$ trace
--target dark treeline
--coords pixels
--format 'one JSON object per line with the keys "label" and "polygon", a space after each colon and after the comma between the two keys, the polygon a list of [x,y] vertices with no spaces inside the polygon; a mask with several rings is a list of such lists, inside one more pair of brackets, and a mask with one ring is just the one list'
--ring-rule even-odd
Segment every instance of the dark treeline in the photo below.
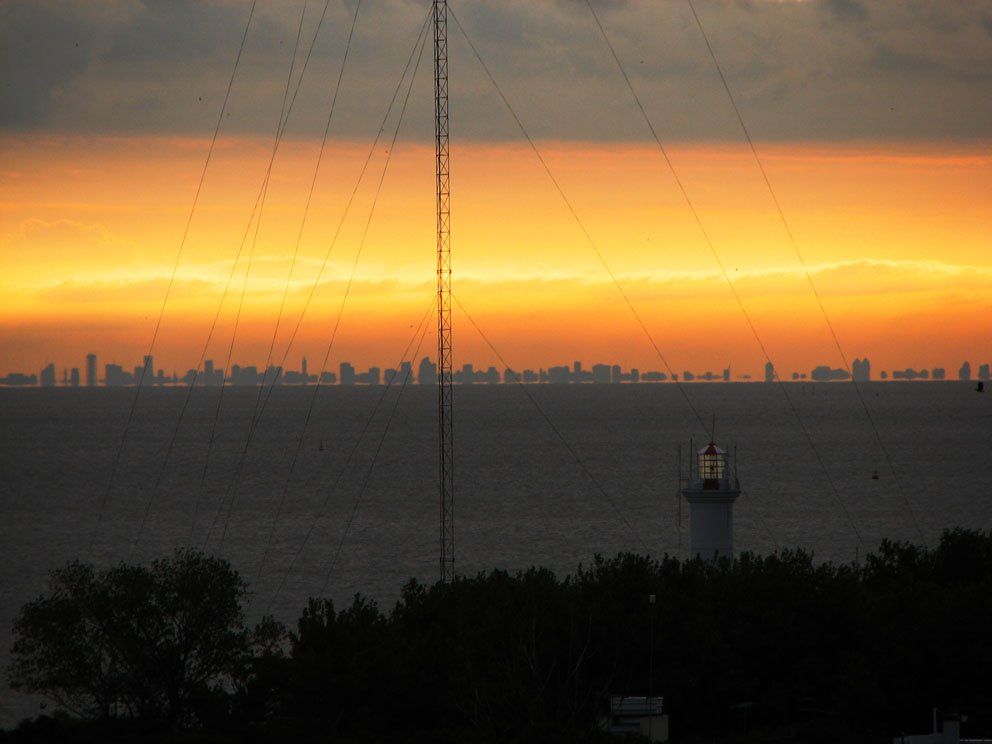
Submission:
{"label": "dark treeline", "polygon": [[[958,530],[945,533],[935,548],[886,541],[859,565],[818,564],[804,551],[786,551],[765,557],[748,554],[719,563],[626,555],[596,560],[565,579],[539,568],[512,575],[499,570],[433,587],[410,581],[389,613],[359,595],[348,608],[312,598],[291,633],[268,621],[251,631],[225,614],[226,632],[209,631],[205,649],[196,650],[195,633],[178,632],[178,641],[126,667],[131,640],[115,658],[114,643],[129,635],[122,620],[100,636],[104,656],[100,673],[116,680],[97,703],[83,687],[71,695],[65,686],[86,676],[84,668],[46,676],[43,642],[58,624],[83,623],[85,608],[59,619],[68,609],[51,601],[79,602],[54,573],[52,591],[24,608],[15,628],[14,660],[9,673],[13,686],[75,701],[78,716],[40,717],[0,736],[0,741],[224,741],[457,742],[608,741],[596,726],[611,694],[664,695],[673,741],[887,742],[896,734],[928,732],[932,707],[967,715],[966,736],[992,735],[992,533]],[[188,617],[174,586],[153,602],[172,619],[153,632],[168,635]],[[243,597],[244,585],[223,561],[185,552],[156,565],[173,570],[183,560],[227,574]],[[212,658],[218,665],[170,663],[172,647]],[[74,571],[89,570],[91,599],[105,576],[74,563]],[[133,608],[143,595],[138,591],[116,597]],[[201,582],[211,597],[218,593],[216,581]],[[221,654],[210,656],[213,641],[222,644]],[[156,667],[172,670],[157,677]]]}

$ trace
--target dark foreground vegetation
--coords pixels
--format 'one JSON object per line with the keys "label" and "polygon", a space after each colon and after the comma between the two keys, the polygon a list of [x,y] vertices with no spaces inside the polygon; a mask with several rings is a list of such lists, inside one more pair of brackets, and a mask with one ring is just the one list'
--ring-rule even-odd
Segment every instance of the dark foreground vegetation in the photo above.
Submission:
{"label": "dark foreground vegetation", "polygon": [[765,558],[747,554],[720,564],[626,555],[596,560],[562,581],[543,568],[512,575],[497,570],[442,586],[409,582],[388,614],[361,596],[345,609],[311,598],[292,633],[269,619],[249,630],[241,612],[246,587],[225,561],[186,551],[146,567],[123,565],[103,572],[77,562],[54,572],[48,593],[25,606],[17,621],[9,678],[13,688],[45,694],[75,714],[45,715],[0,735],[0,742],[91,741],[581,742],[610,740],[596,728],[610,693],[664,695],[673,741],[885,742],[900,732],[927,732],[933,705],[969,716],[963,732],[969,736],[992,735],[992,533],[954,530],[932,548],[886,541],[860,565],[817,564],[803,551],[786,551]]}

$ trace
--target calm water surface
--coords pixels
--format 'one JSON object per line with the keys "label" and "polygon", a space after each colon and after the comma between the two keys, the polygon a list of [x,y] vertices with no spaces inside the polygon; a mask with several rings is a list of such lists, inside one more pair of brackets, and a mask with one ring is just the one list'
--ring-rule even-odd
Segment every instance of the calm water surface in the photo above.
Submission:
{"label": "calm water surface", "polygon": [[[405,388],[275,388],[248,440],[258,389],[212,389],[130,389],[0,389],[0,624],[8,629],[22,604],[45,590],[49,570],[75,558],[106,565],[122,560],[144,561],[190,545],[228,558],[252,586],[251,618],[267,611],[293,623],[309,595],[323,595],[345,603],[358,590],[388,607],[409,577],[433,582],[437,574],[436,398],[433,388]],[[972,383],[872,383],[861,389],[873,426],[853,384],[747,384],[528,386],[455,388],[456,569],[464,575],[492,567],[519,569],[538,564],[566,574],[595,555],[625,551],[684,554],[689,524],[677,506],[679,447],[701,446],[715,415],[717,440],[735,452],[744,493],[735,508],[736,548],[764,553],[787,547],[805,547],[822,560],[851,561],[886,538],[933,542],[946,527],[992,528],[992,395],[975,393]],[[0,691],[0,727],[37,712],[37,700]],[[10,634],[0,634],[0,665],[7,667]]]}

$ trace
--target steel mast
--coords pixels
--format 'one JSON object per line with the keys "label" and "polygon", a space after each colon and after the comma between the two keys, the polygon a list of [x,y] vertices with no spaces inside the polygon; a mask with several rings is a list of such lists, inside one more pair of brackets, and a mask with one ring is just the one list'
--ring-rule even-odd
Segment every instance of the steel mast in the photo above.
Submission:
{"label": "steel mast", "polygon": [[447,31],[447,0],[433,0],[434,22],[434,41],[436,168],[437,240],[438,337],[438,402],[440,517],[440,579],[444,584],[454,579],[453,470],[451,323],[450,202],[449,163]]}

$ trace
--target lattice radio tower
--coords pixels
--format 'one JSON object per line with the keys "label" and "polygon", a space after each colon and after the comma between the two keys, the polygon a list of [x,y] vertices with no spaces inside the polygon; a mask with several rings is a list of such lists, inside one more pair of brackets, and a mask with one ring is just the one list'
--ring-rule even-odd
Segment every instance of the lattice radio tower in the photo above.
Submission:
{"label": "lattice radio tower", "polygon": [[450,203],[448,107],[447,18],[447,0],[433,0],[434,24],[435,117],[436,155],[437,255],[438,327],[438,402],[440,515],[440,579],[444,584],[454,579],[453,470],[451,322]]}

